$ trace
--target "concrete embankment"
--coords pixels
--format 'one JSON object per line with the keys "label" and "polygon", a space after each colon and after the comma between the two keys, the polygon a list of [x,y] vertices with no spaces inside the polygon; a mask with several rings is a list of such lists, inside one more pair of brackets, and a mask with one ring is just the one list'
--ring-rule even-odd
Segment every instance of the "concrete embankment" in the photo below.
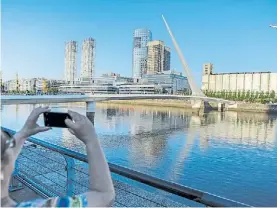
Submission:
{"label": "concrete embankment", "polygon": [[[165,107],[184,108],[188,108],[188,109],[192,108],[190,101],[182,100],[163,100],[159,99],[159,100],[155,99],[151,100],[147,99],[148,100],[122,100],[102,101],[105,103],[121,104],[132,105],[154,106]],[[277,113],[277,104],[268,104],[252,103],[248,103],[238,102],[237,104],[227,106],[226,104],[225,110],[231,111],[246,112],[250,112],[271,113]],[[211,107],[215,110],[217,109],[217,104],[215,103],[209,103]]]}
{"label": "concrete embankment", "polygon": [[232,111],[245,112],[251,112],[268,113],[277,113],[277,104],[269,104],[251,103],[238,103],[232,106],[229,106],[226,110]]}
{"label": "concrete embankment", "polygon": [[183,100],[169,100],[155,99],[151,100],[147,99],[145,100],[119,100],[103,101],[103,103],[123,104],[131,105],[135,105],[152,106],[166,107],[187,108],[191,108],[191,105],[189,101]]}

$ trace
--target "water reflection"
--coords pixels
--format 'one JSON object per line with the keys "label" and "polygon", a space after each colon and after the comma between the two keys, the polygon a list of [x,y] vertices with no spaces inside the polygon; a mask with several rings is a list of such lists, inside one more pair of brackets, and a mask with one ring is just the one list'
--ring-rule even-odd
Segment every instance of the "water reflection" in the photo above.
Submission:
{"label": "water reflection", "polygon": [[258,114],[238,112],[227,112],[224,114],[210,114],[206,116],[204,120],[201,121],[200,132],[200,138],[206,138],[208,134],[213,137],[213,139],[219,140],[237,144],[243,144],[251,146],[267,148],[274,148],[276,140],[276,116],[272,115],[264,114]]}
{"label": "water reflection", "polygon": [[277,116],[259,113],[230,112],[220,113],[215,112],[207,114],[203,117],[193,115],[186,111],[167,108],[159,108],[139,107],[114,105],[98,104],[102,115],[107,115],[101,119],[96,120],[103,125],[107,124],[106,120],[110,120],[114,124],[119,123],[124,120],[128,120],[131,128],[130,133],[132,135],[141,135],[150,134],[153,138],[156,134],[160,135],[171,134],[174,132],[185,131],[190,135],[194,135],[193,140],[199,137],[200,141],[201,147],[208,148],[209,143],[209,139],[219,140],[225,142],[239,144],[243,144],[251,146],[259,146],[265,148],[274,148],[276,140],[276,131],[277,127],[276,122]]}
{"label": "water reflection", "polygon": [[[277,206],[277,175],[277,150],[276,139],[277,119],[276,115],[235,112],[227,112],[223,113],[213,112],[201,117],[194,115],[189,111],[184,109],[156,107],[149,107],[100,103],[96,105],[95,124],[96,129],[109,161],[165,179],[206,191],[256,206]],[[3,107],[1,115],[3,125],[16,130],[20,128],[35,105],[12,105]],[[52,131],[43,133],[37,136],[41,139],[85,153],[84,145],[65,129],[53,129]],[[51,105],[54,111],[74,110],[85,115],[85,105],[81,103],[73,104]],[[42,117],[38,123],[43,124]]]}

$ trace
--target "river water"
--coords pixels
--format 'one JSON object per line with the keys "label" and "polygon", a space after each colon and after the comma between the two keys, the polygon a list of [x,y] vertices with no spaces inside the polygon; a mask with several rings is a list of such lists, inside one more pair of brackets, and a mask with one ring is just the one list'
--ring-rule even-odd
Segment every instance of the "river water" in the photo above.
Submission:
{"label": "river water", "polygon": [[[96,129],[109,162],[117,164],[149,174],[163,179],[188,186],[255,206],[277,206],[277,116],[264,114],[228,112],[223,113],[213,112],[201,117],[192,114],[188,110],[171,108],[135,106],[98,103],[96,107],[95,122]],[[8,105],[1,108],[2,126],[17,130],[22,126],[25,120],[35,105]],[[84,146],[65,129],[55,129],[39,134],[37,138],[60,145],[84,153]],[[57,104],[50,105],[53,111],[65,111],[69,109],[85,114],[85,106],[81,103],[76,104]],[[38,123],[43,124],[42,117]]]}

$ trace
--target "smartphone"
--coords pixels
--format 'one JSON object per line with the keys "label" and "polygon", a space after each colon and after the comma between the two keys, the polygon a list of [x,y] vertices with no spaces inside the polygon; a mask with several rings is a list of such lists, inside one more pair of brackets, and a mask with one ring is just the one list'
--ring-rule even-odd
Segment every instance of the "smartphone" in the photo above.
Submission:
{"label": "smartphone", "polygon": [[44,120],[45,126],[50,127],[56,127],[63,128],[67,128],[66,124],[65,123],[65,119],[67,119],[67,118],[72,120],[71,116],[67,113],[55,112],[47,112],[45,113],[44,114]]}

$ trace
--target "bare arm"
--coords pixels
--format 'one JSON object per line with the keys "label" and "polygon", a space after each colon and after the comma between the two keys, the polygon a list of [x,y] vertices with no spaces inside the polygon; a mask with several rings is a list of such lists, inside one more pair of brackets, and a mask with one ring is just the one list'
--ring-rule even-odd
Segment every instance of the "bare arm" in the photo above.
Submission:
{"label": "bare arm", "polygon": [[40,115],[45,112],[49,112],[50,110],[47,105],[47,107],[39,107],[34,109],[29,116],[26,121],[22,129],[14,135],[14,137],[16,141],[16,145],[13,150],[14,150],[14,154],[16,158],[19,154],[27,138],[40,132],[47,131],[52,128],[48,127],[42,127],[37,124],[37,121]]}
{"label": "bare arm", "polygon": [[69,111],[70,116],[73,118],[74,122],[68,119],[66,121],[67,126],[69,127],[69,131],[86,144],[86,148],[88,160],[89,168],[90,190],[92,191],[85,193],[87,198],[89,207],[94,206],[104,207],[105,206],[111,206],[113,202],[115,195],[114,187],[112,181],[110,171],[99,141],[95,132],[94,126],[92,124],[88,119],[88,118],[77,113]]}

